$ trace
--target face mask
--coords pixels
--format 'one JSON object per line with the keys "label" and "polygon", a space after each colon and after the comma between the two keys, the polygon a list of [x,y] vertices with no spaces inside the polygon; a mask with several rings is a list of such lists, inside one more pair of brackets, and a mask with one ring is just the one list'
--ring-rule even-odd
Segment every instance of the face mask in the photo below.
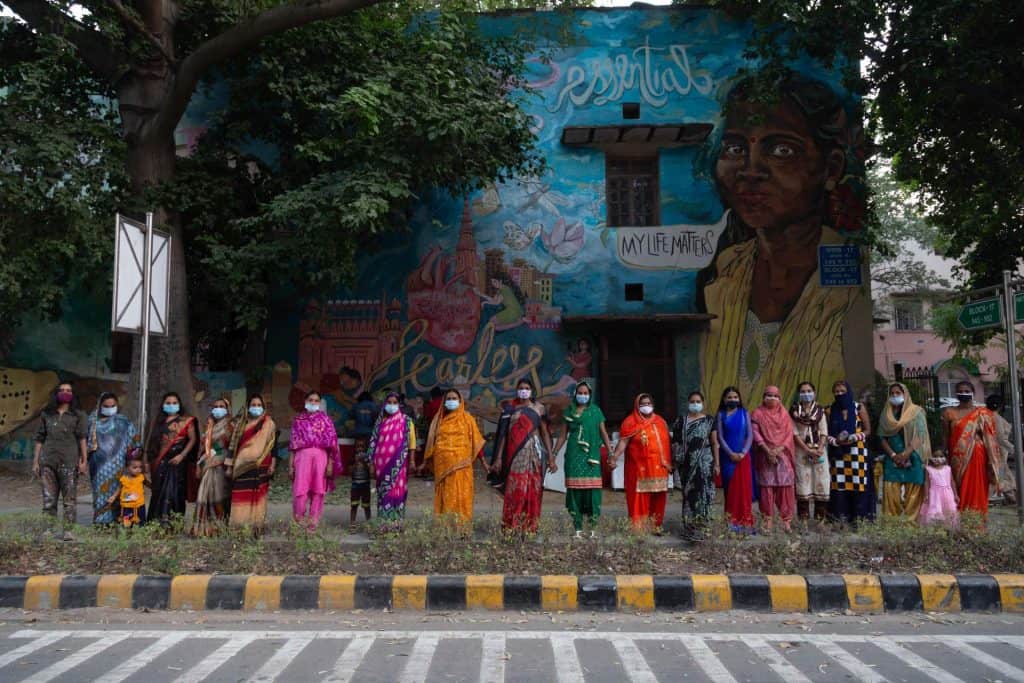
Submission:
{"label": "face mask", "polygon": [[388,403],[390,404],[385,404],[384,409],[387,414],[392,415],[396,414],[399,410],[399,404],[392,404]]}
{"label": "face mask", "polygon": [[444,405],[447,410],[452,411],[457,409],[460,405],[460,401],[456,399],[449,399],[444,401]]}
{"label": "face mask", "polygon": [[215,407],[211,409],[211,414],[213,418],[218,420],[226,417],[228,412],[226,408],[219,407]]}
{"label": "face mask", "polygon": [[320,410],[320,406],[321,405],[307,402],[304,407],[307,412],[312,413],[318,412]]}
{"label": "face mask", "polygon": [[801,401],[809,403],[815,399],[815,392],[801,392],[800,397]]}
{"label": "face mask", "polygon": [[689,412],[697,413],[701,412],[702,408],[703,408],[703,404],[699,402],[692,402],[688,404]]}
{"label": "face mask", "polygon": [[517,389],[517,397],[520,399],[525,400],[530,398],[533,390],[527,389]]}
{"label": "face mask", "polygon": [[264,413],[264,406],[251,406],[248,410],[250,416],[255,417],[261,417]]}
{"label": "face mask", "polygon": [[165,414],[172,415],[178,414],[180,410],[180,404],[173,404],[165,403],[163,406],[163,411]]}
{"label": "face mask", "polygon": [[591,398],[589,394],[585,394],[583,395],[577,395],[576,398],[577,403],[581,405],[585,405],[589,403]]}
{"label": "face mask", "polygon": [[654,411],[653,406],[645,405],[639,407],[639,412],[643,415],[647,416],[651,415]]}
{"label": "face mask", "polygon": [[59,391],[56,396],[58,403],[69,404],[73,401],[73,393],[69,391]]}
{"label": "face mask", "polygon": [[890,397],[889,402],[894,406],[902,406],[905,401],[905,397],[901,395],[895,395]]}
{"label": "face mask", "polygon": [[845,394],[834,394],[834,397],[835,401],[840,402],[844,400],[844,398]]}
{"label": "face mask", "polygon": [[957,393],[956,395],[959,401],[964,402],[971,401],[973,398],[973,393]]}
{"label": "face mask", "polygon": [[116,415],[118,411],[118,406],[113,406],[111,407],[101,407],[100,411],[102,416],[109,417]]}
{"label": "face mask", "polygon": [[729,400],[725,402],[726,408],[730,409],[734,409],[740,407],[740,402],[736,400]]}

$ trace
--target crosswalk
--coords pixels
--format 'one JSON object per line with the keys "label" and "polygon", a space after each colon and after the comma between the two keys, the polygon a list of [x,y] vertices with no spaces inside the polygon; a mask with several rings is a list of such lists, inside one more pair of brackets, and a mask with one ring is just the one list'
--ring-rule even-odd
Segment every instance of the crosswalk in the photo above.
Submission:
{"label": "crosswalk", "polygon": [[1024,635],[832,635],[773,633],[710,633],[531,631],[370,631],[146,630],[18,630],[0,641],[0,682],[45,683],[51,681],[158,682],[245,681],[260,683],[287,681],[433,683],[439,681],[478,681],[489,683],[516,681],[557,681],[561,682],[626,681],[641,683],[688,680],[718,683],[779,680],[789,683],[846,680],[875,682],[920,681],[958,683],[965,681],[1024,681]]}

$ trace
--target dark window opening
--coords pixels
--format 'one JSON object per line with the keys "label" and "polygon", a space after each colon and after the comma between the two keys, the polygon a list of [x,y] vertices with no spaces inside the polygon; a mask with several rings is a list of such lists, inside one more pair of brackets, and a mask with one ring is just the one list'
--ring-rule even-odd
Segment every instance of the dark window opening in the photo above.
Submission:
{"label": "dark window opening", "polygon": [[640,103],[622,103],[622,113],[623,119],[640,119]]}
{"label": "dark window opening", "polygon": [[644,301],[644,285],[641,283],[629,283],[624,285],[624,295],[626,301]]}
{"label": "dark window opening", "polygon": [[110,371],[113,373],[130,373],[131,371],[134,342],[134,334],[123,332],[112,332],[111,337],[111,348]]}
{"label": "dark window opening", "polygon": [[606,187],[607,223],[609,227],[636,226],[654,226],[660,224],[658,189],[658,159],[656,155],[652,157],[631,158],[619,157],[610,157],[606,159]]}

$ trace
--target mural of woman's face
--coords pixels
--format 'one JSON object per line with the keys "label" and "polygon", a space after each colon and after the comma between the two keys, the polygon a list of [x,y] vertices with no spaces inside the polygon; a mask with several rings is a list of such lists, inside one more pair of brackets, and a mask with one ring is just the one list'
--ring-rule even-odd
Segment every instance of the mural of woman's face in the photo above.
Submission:
{"label": "mural of woman's face", "polygon": [[815,141],[808,121],[796,105],[787,99],[769,108],[743,102],[735,102],[730,106],[716,166],[716,179],[722,202],[734,211],[745,224],[754,229],[781,229],[807,218],[823,213],[827,180],[838,181],[843,169],[844,155],[840,150],[823,151]]}

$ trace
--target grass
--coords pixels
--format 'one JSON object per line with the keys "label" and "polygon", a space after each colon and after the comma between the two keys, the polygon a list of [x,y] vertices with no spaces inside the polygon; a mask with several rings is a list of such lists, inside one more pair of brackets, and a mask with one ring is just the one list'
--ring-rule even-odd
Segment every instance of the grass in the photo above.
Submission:
{"label": "grass", "polygon": [[64,573],[89,574],[112,573],[170,574],[189,573],[266,574],[536,574],[856,573],[922,572],[927,573],[1024,573],[1024,531],[1017,526],[985,529],[978,517],[966,516],[960,529],[922,528],[899,520],[883,519],[853,531],[809,528],[799,533],[747,538],[730,533],[721,523],[713,525],[706,541],[688,547],[633,533],[624,519],[602,519],[597,539],[573,540],[571,527],[564,518],[543,518],[537,535],[506,534],[495,519],[477,520],[472,532],[450,520],[424,516],[407,519],[399,526],[370,523],[369,544],[341,544],[337,538],[307,532],[281,522],[271,528],[270,536],[258,540],[243,531],[228,531],[213,539],[189,539],[181,522],[166,530],[154,525],[130,531],[76,526],[74,542],[63,542],[46,534],[54,521],[37,513],[0,516],[0,575]]}

